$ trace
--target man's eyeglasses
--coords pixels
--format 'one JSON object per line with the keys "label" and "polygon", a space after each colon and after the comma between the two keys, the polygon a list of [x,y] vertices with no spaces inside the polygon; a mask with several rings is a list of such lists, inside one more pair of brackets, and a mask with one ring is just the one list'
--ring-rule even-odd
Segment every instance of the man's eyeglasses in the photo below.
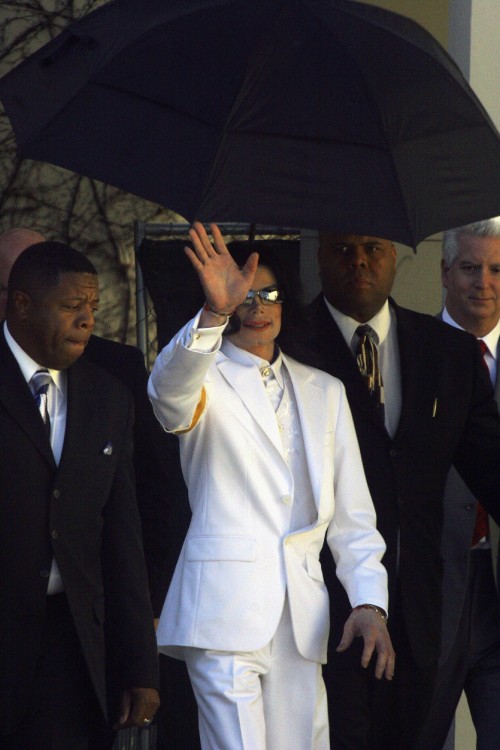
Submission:
{"label": "man's eyeglasses", "polygon": [[268,289],[256,290],[249,290],[245,300],[240,304],[245,305],[251,305],[256,297],[258,296],[262,303],[262,304],[267,305],[279,303],[281,304],[285,298],[283,294],[278,288],[266,288]]}

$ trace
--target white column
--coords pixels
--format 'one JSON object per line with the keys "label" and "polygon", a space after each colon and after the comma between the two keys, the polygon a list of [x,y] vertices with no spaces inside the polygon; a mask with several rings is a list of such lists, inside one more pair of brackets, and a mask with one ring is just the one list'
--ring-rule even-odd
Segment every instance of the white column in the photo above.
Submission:
{"label": "white column", "polygon": [[500,0],[449,0],[449,51],[459,66],[498,129],[500,128],[500,57],[498,53],[500,25]]}

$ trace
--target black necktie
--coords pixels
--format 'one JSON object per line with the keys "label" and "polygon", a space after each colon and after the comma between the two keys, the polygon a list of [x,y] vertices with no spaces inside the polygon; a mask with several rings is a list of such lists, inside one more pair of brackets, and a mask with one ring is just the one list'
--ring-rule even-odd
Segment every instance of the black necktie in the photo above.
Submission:
{"label": "black necktie", "polygon": [[50,384],[52,382],[52,378],[48,370],[39,370],[34,373],[31,379],[34,393],[34,397],[43,420],[49,440],[50,440],[50,419],[48,411],[48,396],[47,392]]}
{"label": "black necktie", "polygon": [[379,415],[384,423],[384,390],[381,373],[379,366],[377,347],[373,339],[373,329],[369,326],[365,324],[359,326],[356,330],[358,341],[356,353],[356,359],[360,372],[377,407],[380,410]]}

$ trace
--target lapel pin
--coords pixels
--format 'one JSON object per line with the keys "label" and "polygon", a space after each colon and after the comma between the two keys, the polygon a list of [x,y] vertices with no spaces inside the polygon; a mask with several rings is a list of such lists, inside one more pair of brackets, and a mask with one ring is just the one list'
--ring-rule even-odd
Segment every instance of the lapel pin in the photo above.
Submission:
{"label": "lapel pin", "polygon": [[432,418],[435,418],[437,413],[438,402],[438,398],[436,397],[434,400],[432,412]]}
{"label": "lapel pin", "polygon": [[103,454],[107,456],[108,456],[112,455],[113,451],[113,447],[111,442],[107,442],[104,447],[102,451]]}

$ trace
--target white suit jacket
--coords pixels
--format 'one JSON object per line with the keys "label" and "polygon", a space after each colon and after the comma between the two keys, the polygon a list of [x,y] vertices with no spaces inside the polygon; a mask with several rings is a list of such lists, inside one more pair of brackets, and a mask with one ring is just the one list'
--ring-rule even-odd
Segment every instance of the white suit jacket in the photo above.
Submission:
{"label": "white suit jacket", "polygon": [[326,535],[337,565],[337,573],[347,591],[352,607],[368,601],[387,610],[387,575],[380,561],[386,547],[375,527],[375,513],[365,479],[351,415],[343,385],[333,377],[283,356],[294,389],[317,514],[314,524],[284,536],[279,530],[283,503],[293,502],[294,482],[285,457],[276,417],[257,365],[236,363],[218,350],[203,354],[186,347],[199,316],[185,326],[159,354],[148,385],[155,412],[166,430],[179,433],[182,467],[189,493],[192,519],[160,618],[157,635],[160,650],[181,657],[177,645],[229,651],[254,651],[266,645],[276,632],[287,591],[297,649],[306,659],[325,662],[329,627],[329,603],[318,557]]}

